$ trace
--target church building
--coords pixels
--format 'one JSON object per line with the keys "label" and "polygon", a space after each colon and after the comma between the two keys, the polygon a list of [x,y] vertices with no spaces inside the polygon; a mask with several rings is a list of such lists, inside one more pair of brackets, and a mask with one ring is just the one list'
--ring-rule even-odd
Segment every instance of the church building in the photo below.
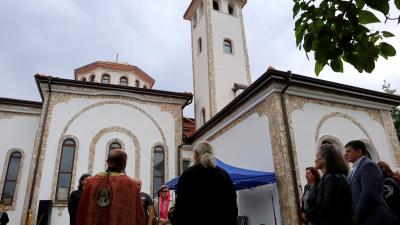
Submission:
{"label": "church building", "polygon": [[[302,188],[306,183],[304,175],[306,167],[313,166],[317,147],[323,142],[329,142],[343,150],[346,143],[352,140],[361,140],[367,145],[369,155],[374,161],[383,160],[393,167],[398,167],[400,163],[400,147],[391,116],[391,110],[400,104],[400,97],[379,92],[313,78],[270,68],[259,78],[252,82],[243,20],[242,9],[247,4],[247,0],[192,0],[183,17],[191,24],[194,95],[153,89],[155,80],[143,70],[133,65],[121,62],[98,61],[76,69],[70,80],[42,74],[34,75],[41,98],[40,102],[0,98],[0,128],[3,132],[0,141],[0,190],[1,202],[6,205],[11,225],[25,225],[27,220],[37,221],[43,219],[38,216],[39,210],[49,210],[48,224],[69,224],[67,205],[69,193],[77,188],[79,176],[84,173],[96,174],[106,169],[105,160],[110,149],[120,148],[128,154],[126,173],[130,177],[143,180],[143,191],[152,194],[165,182],[179,175],[190,163],[193,146],[202,141],[209,141],[214,147],[216,158],[230,165],[256,171],[275,172],[277,183],[237,192],[239,215],[248,217],[249,225],[272,224],[298,224],[299,204]],[[193,102],[195,119],[183,117],[183,109]]]}

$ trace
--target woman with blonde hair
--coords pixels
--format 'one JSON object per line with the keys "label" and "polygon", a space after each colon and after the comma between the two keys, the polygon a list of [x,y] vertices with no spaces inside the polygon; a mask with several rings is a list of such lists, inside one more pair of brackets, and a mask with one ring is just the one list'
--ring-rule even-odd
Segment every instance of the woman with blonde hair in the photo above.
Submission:
{"label": "woman with blonde hair", "polygon": [[226,171],[216,166],[216,162],[211,144],[207,142],[202,142],[195,146],[193,158],[193,165],[184,171],[179,180],[176,193],[177,195],[173,218],[175,221],[175,225],[203,225],[207,224],[230,225],[237,225],[237,220],[238,210],[236,200],[236,193],[232,182]]}

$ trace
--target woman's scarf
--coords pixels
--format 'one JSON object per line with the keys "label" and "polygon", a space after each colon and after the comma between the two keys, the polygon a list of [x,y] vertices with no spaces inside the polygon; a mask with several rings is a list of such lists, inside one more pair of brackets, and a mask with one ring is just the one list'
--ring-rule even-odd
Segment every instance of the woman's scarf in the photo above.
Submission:
{"label": "woman's scarf", "polygon": [[166,197],[164,194],[160,194],[160,217],[163,218],[167,219],[168,218],[168,214],[170,199],[170,192],[168,189]]}

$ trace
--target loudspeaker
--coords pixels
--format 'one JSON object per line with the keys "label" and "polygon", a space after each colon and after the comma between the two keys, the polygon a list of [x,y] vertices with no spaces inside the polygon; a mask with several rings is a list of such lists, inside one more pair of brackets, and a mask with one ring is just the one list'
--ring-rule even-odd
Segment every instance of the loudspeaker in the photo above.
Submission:
{"label": "loudspeaker", "polygon": [[37,218],[37,225],[50,225],[52,208],[53,202],[52,200],[40,200],[39,203]]}

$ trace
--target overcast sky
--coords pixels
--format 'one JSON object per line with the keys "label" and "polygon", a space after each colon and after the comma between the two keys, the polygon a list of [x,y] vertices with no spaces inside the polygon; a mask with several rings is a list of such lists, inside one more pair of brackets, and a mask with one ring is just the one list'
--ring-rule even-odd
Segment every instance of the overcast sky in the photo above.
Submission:
{"label": "overcast sky", "polygon": [[[155,89],[174,91],[192,91],[192,75],[190,33],[190,23],[182,18],[190,0],[67,0],[0,0],[0,78],[0,97],[5,97],[41,101],[33,76],[36,72],[54,76],[73,79],[73,69],[98,60],[112,61],[119,53],[119,60],[138,66],[156,80]],[[304,52],[299,51],[295,45],[292,15],[292,0],[250,0],[243,10],[252,77],[253,81],[263,74],[269,65],[283,71],[290,70],[294,73],[315,77],[313,70],[314,60],[308,61]],[[384,79],[391,83],[394,88],[400,89],[400,56],[388,60],[380,59],[373,74],[360,74],[349,65],[345,66],[345,74],[335,74],[328,68],[324,69],[319,78],[376,90],[380,90]],[[386,40],[397,48],[400,55],[400,29],[394,22],[385,25],[385,29],[395,33],[397,37]]]}

